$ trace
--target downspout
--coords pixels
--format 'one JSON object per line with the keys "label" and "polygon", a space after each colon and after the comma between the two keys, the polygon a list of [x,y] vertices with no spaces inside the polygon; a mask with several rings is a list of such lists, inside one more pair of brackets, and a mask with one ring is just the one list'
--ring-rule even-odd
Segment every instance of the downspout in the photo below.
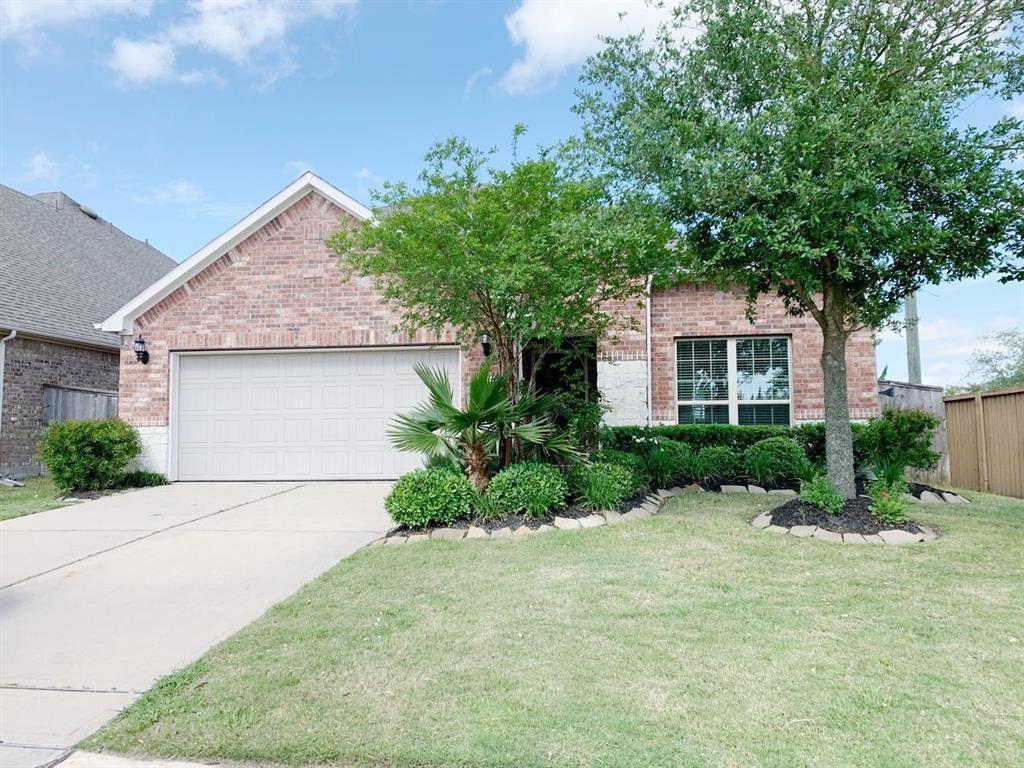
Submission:
{"label": "downspout", "polygon": [[6,342],[14,339],[17,335],[17,331],[12,329],[9,335],[0,339],[0,436],[2,436],[3,422],[3,411],[4,389],[6,351]]}
{"label": "downspout", "polygon": [[652,387],[652,306],[653,284],[653,273],[647,277],[646,294],[646,370],[647,374],[646,413],[646,424],[649,428],[653,423],[652,413],[653,404]]}

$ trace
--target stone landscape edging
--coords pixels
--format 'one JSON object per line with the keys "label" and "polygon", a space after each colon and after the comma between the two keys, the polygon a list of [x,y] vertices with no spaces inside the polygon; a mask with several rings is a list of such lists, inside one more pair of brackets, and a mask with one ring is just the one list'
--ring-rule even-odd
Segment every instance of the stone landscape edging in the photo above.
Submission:
{"label": "stone landscape edging", "polygon": [[429,532],[381,536],[366,546],[394,546],[428,540],[492,539],[511,538],[557,530],[580,530],[624,523],[658,514],[669,499],[679,494],[692,491],[692,487],[686,488],[675,487],[669,490],[660,489],[649,494],[637,505],[625,513],[610,510],[593,514],[580,518],[555,517],[552,522],[543,524],[535,529],[523,524],[514,530],[507,527],[490,531],[474,526],[465,529],[457,528],[437,528]]}
{"label": "stone landscape edging", "polygon": [[[525,524],[513,529],[506,527],[491,531],[475,526],[466,529],[445,527],[426,532],[383,536],[370,542],[367,546],[394,546],[428,540],[497,539],[518,537],[556,530],[574,530],[614,525],[658,514],[669,499],[683,493],[706,491],[697,484],[692,484],[684,488],[660,489],[647,495],[639,505],[624,513],[609,510],[580,518],[555,517],[553,521],[532,529]],[[926,542],[938,539],[939,535],[931,528],[918,524],[923,532],[914,534],[898,529],[884,530],[876,534],[839,533],[815,526],[793,526],[788,528],[771,524],[771,512],[763,512],[750,523],[755,528],[797,537],[856,544],[873,543],[900,544]],[[790,498],[797,498],[797,492],[791,489],[778,489],[768,490],[755,485],[722,485],[719,492],[724,494],[741,493],[773,495]],[[926,503],[971,503],[968,499],[950,492],[943,492],[944,499],[934,492],[925,491],[920,498],[906,494],[911,500]],[[924,498],[925,494],[933,498]]]}
{"label": "stone landscape edging", "polygon": [[938,539],[940,535],[928,526],[917,524],[921,531],[914,533],[899,529],[883,530],[876,534],[838,533],[813,525],[799,525],[788,527],[773,525],[771,512],[763,512],[753,519],[751,525],[755,528],[774,533],[802,538],[811,538],[836,543],[859,544],[884,544],[895,545],[930,542]]}

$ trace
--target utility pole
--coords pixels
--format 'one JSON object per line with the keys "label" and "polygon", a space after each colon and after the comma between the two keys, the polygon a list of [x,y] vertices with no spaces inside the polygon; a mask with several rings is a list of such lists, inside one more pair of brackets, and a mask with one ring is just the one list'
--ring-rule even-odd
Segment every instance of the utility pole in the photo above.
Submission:
{"label": "utility pole", "polygon": [[918,325],[919,321],[916,297],[916,293],[910,293],[905,300],[906,351],[907,355],[908,381],[912,384],[922,384],[920,344]]}

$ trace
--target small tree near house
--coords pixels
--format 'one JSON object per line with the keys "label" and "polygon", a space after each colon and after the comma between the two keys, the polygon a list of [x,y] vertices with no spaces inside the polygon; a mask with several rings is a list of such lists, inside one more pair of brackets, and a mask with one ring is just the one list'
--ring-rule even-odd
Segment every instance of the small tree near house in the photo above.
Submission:
{"label": "small tree near house", "polygon": [[486,335],[493,349],[499,369],[508,374],[514,397],[520,386],[520,358],[527,344],[536,357],[561,346],[566,339],[600,335],[617,324],[603,309],[605,302],[641,294],[645,277],[664,256],[669,229],[655,211],[627,199],[611,205],[602,180],[572,175],[548,154],[526,161],[515,160],[507,170],[492,167],[492,153],[478,150],[461,139],[453,138],[435,145],[427,154],[417,187],[386,183],[374,196],[381,209],[377,219],[337,232],[328,243],[341,257],[345,271],[374,278],[385,299],[399,309],[406,330],[427,329],[439,334],[451,326],[464,346],[476,345]]}
{"label": "small tree near house", "polygon": [[745,288],[752,308],[757,295],[775,292],[793,315],[811,314],[822,332],[828,478],[849,499],[855,495],[852,439],[847,398],[845,342],[856,329],[890,324],[905,297],[923,285],[984,274],[1021,255],[1024,173],[1011,164],[1024,150],[1024,124],[1008,116],[987,130],[957,128],[954,122],[968,98],[997,93],[1009,99],[1020,93],[1019,1],[904,0],[890,4],[855,0],[694,0],[660,31],[652,45],[640,35],[613,41],[587,64],[578,109],[585,121],[585,150],[627,189],[650,191],[681,233],[675,266],[677,278]]}

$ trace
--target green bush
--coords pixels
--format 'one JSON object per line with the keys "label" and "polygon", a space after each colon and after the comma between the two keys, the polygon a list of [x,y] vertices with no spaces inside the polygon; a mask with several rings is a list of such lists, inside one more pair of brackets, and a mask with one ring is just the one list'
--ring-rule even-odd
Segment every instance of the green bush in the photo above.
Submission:
{"label": "green bush", "polygon": [[123,474],[119,483],[119,486],[127,488],[138,488],[160,486],[168,484],[168,480],[163,474],[147,471],[130,471]]}
{"label": "green bush", "polygon": [[807,460],[803,450],[792,438],[778,436],[764,439],[752,445],[744,453],[744,468],[747,476],[760,484],[768,484],[797,477],[801,466]]}
{"label": "green bush", "polygon": [[683,424],[648,427],[634,426],[605,427],[601,430],[600,437],[602,448],[642,452],[644,443],[651,438],[662,438],[688,444],[692,449],[698,451],[702,448],[724,446],[740,453],[757,441],[774,436],[785,436],[789,434],[789,428],[782,426],[743,426],[719,424]]}
{"label": "green bush", "polygon": [[[812,422],[790,428],[789,434],[803,449],[808,460],[815,465],[824,466],[826,461],[825,448],[825,428],[823,422]],[[856,468],[860,469],[868,465],[867,453],[863,435],[868,425],[860,422],[851,422],[851,428],[853,435],[854,463]]]}
{"label": "green bush", "polygon": [[56,487],[65,492],[80,490],[100,490],[116,487],[121,480],[128,464],[141,453],[142,446],[138,432],[126,422],[119,418],[98,420],[68,421],[52,424],[44,431],[39,447],[39,457],[49,472]]}
{"label": "green bush", "polygon": [[502,470],[491,480],[486,492],[500,512],[507,515],[522,514],[538,517],[563,507],[568,493],[567,483],[561,472],[554,466],[530,461],[524,461],[510,466]]}
{"label": "green bush", "polygon": [[879,480],[868,487],[868,494],[872,499],[869,509],[882,523],[893,525],[901,525],[907,521],[907,506],[903,496],[906,491],[906,485],[902,482],[891,484]]}
{"label": "green bush", "polygon": [[476,500],[476,493],[465,475],[443,468],[425,468],[408,473],[399,478],[385,500],[385,508],[395,522],[415,529],[435,525],[447,525],[470,516]]}
{"label": "green bush", "polygon": [[703,476],[694,480],[705,480],[713,478],[728,478],[736,476],[739,472],[741,467],[740,455],[732,448],[725,446],[708,446],[698,451],[698,460],[704,471]]}
{"label": "green bush", "polygon": [[927,471],[933,469],[937,464],[940,455],[931,448],[931,443],[940,421],[936,416],[925,411],[911,409],[903,410],[886,408],[879,417],[870,421],[864,428],[860,437],[861,446],[868,463],[878,470],[886,466],[899,466]]}
{"label": "green bush", "polygon": [[664,438],[653,438],[648,443],[644,463],[646,474],[650,479],[652,484],[658,488],[668,488],[672,486],[684,476],[684,464],[691,451],[685,443],[677,442]]}
{"label": "green bush", "polygon": [[569,484],[571,492],[582,508],[594,511],[613,509],[622,501],[633,494],[636,480],[631,470],[619,465],[608,463],[593,463],[593,464],[576,467],[569,473]]}
{"label": "green bush", "polygon": [[602,463],[613,464],[623,467],[631,472],[634,480],[634,485],[631,491],[631,495],[640,493],[650,488],[650,481],[643,458],[637,454],[625,451],[610,449],[604,449],[593,454],[591,460],[595,463]]}
{"label": "green bush", "polygon": [[838,514],[844,509],[845,502],[842,496],[824,475],[817,475],[811,481],[802,483],[799,497],[801,501],[816,506],[830,514]]}

